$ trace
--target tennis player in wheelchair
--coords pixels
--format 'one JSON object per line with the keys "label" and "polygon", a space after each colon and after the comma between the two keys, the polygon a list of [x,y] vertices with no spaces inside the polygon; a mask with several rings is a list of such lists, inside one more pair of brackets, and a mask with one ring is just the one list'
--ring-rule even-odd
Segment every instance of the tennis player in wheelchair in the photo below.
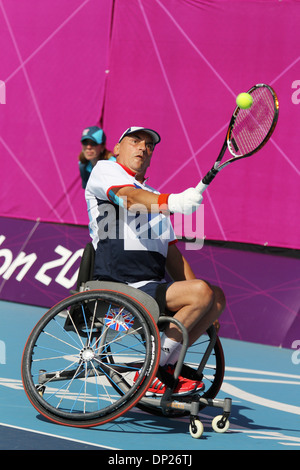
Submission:
{"label": "tennis player in wheelchair", "polygon": [[[203,280],[197,279],[189,264],[176,246],[176,238],[169,218],[170,213],[192,214],[202,203],[203,197],[196,188],[190,188],[178,194],[161,194],[146,184],[145,175],[156,146],[161,140],[159,134],[153,130],[142,127],[131,127],[124,132],[113,149],[117,161],[99,161],[94,168],[89,179],[85,193],[89,218],[89,229],[95,251],[94,279],[125,283],[141,290],[154,297],[162,310],[182,323],[188,331],[190,346],[218,319],[225,307],[225,299],[222,289]],[[172,375],[182,347],[182,333],[175,324],[170,323],[162,334],[160,366],[165,368]],[[202,381],[192,380],[180,376],[176,387],[173,396],[189,395],[201,391],[204,387]],[[147,391],[146,396],[162,396],[166,389],[165,384],[156,377]],[[165,277],[166,271],[173,282],[166,282]]]}

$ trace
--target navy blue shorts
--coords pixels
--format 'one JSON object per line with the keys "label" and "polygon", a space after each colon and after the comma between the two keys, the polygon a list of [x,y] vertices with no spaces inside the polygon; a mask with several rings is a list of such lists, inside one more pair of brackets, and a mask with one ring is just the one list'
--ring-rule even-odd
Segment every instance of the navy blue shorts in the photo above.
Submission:
{"label": "navy blue shorts", "polygon": [[173,282],[166,282],[162,283],[158,282],[150,282],[145,285],[138,288],[140,290],[141,290],[149,295],[155,299],[159,306],[159,307],[161,314],[174,315],[175,312],[171,312],[167,310],[165,305],[166,301],[166,292],[169,286],[173,284]]}

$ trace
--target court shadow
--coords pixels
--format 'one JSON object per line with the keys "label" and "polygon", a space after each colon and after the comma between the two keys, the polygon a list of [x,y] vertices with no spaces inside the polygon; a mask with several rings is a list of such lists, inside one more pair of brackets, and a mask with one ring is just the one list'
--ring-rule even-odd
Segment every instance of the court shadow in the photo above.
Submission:
{"label": "court shadow", "polygon": [[[189,429],[190,419],[189,415],[180,417],[162,416],[151,414],[134,407],[124,415],[108,423],[102,425],[89,428],[85,428],[85,430],[102,431],[114,433],[120,433],[146,435],[151,434],[170,435],[181,435],[184,433],[189,433]],[[252,407],[233,405],[229,419],[230,425],[228,432],[231,430],[235,432],[254,431],[298,431],[298,430],[280,426],[270,426],[253,421],[247,414],[255,411]],[[203,424],[205,431],[201,438],[205,440],[210,437],[207,431],[212,431],[211,423],[213,418],[221,413],[221,410],[210,408],[205,408],[199,412],[199,418]],[[37,415],[38,420],[49,422],[46,418],[41,415]]]}
{"label": "court shadow", "polygon": [[[189,427],[190,421],[189,416],[183,417],[175,417],[159,416],[148,413],[135,408],[133,408],[124,415],[108,423],[98,426],[89,428],[85,428],[85,431],[94,431],[117,433],[123,433],[136,435],[147,435],[152,434],[159,435],[181,435],[184,433],[189,433]],[[37,415],[37,419],[48,423],[51,422],[41,415]],[[207,439],[208,436],[203,435],[201,439]],[[55,425],[57,424],[53,423],[51,424]],[[201,416],[200,419],[202,421]]]}
{"label": "court shadow", "polygon": [[[235,433],[239,429],[237,428],[241,428],[241,431],[245,429],[255,431],[260,431],[258,430],[267,431],[299,431],[296,429],[292,429],[287,427],[277,426],[270,426],[263,423],[259,423],[250,418],[248,414],[255,412],[255,409],[250,407],[245,406],[233,405],[231,410],[230,419],[229,417],[231,427],[235,429]],[[257,419],[257,413],[256,416]]]}

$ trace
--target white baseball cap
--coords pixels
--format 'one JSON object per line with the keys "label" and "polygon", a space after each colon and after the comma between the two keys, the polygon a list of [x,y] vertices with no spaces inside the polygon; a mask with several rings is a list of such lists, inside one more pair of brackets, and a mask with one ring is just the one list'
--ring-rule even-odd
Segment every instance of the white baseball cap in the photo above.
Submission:
{"label": "white baseball cap", "polygon": [[143,131],[149,134],[152,138],[154,145],[158,144],[159,143],[161,139],[159,134],[155,131],[151,129],[142,127],[130,127],[122,134],[119,140],[119,142],[126,136],[138,131]]}

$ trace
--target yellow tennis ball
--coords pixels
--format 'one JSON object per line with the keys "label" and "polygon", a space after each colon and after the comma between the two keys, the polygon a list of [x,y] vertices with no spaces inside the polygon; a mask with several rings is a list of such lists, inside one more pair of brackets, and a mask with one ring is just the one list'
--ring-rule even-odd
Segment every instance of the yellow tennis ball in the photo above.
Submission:
{"label": "yellow tennis ball", "polygon": [[251,95],[247,93],[241,93],[237,96],[236,101],[236,103],[239,108],[244,109],[248,109],[252,106],[253,102],[253,99]]}

